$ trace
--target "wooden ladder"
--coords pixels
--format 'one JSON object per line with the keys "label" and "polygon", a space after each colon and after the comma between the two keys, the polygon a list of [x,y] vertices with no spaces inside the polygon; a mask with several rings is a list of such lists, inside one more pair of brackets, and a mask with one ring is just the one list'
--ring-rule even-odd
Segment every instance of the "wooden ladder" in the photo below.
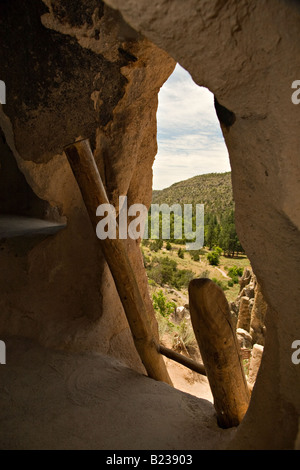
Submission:
{"label": "wooden ladder", "polygon": [[[161,345],[152,330],[150,319],[154,317],[154,310],[150,311],[143,298],[128,254],[125,240],[107,238],[100,241],[103,253],[112,275],[130,327],[136,349],[144,365],[149,377],[173,385],[163,359],[163,355],[203,375],[207,375],[214,398],[214,405],[216,410],[218,422],[221,427],[228,427],[237,426],[243,418],[248,407],[250,396],[242,366],[235,333],[231,325],[229,307],[224,293],[218,286],[208,279],[194,279],[189,286],[189,297],[191,318],[195,334],[204,364],[200,364],[180,354]],[[64,150],[80,190],[96,235],[96,227],[98,222],[96,211],[99,205],[110,204],[91,150],[89,139],[83,139],[65,147]]]}

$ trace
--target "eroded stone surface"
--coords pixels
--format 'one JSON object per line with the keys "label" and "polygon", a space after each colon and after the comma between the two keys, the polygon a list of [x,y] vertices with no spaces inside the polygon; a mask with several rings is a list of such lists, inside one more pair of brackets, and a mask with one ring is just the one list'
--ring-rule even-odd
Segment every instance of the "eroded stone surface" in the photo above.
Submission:
{"label": "eroded stone surface", "polygon": [[[176,64],[167,54],[139,35],[123,21],[120,15],[100,2],[84,0],[75,3],[53,0],[22,2],[2,2],[0,19],[3,38],[0,54],[1,64],[1,77],[7,85],[7,104],[1,108],[0,121],[4,136],[3,147],[10,159],[15,159],[29,186],[24,185],[24,194],[32,191],[43,210],[35,211],[38,217],[47,217],[46,211],[55,213],[67,223],[66,229],[54,236],[42,240],[29,237],[1,241],[1,308],[0,335],[20,335],[37,339],[44,345],[76,351],[97,351],[113,355],[141,372],[145,371],[135,350],[127,322],[110,273],[102,256],[100,244],[91,225],[79,191],[63,151],[64,146],[81,137],[89,138],[111,203],[116,205],[119,195],[128,195],[128,205],[137,202],[149,205],[151,201],[152,166],[156,151],[156,115],[158,91]],[[145,297],[147,300],[147,281],[137,241],[130,241],[128,249]],[[13,181],[17,174],[11,171],[9,178]],[[19,215],[30,215],[26,207]]]}
{"label": "eroded stone surface", "polygon": [[218,427],[213,405],[208,401],[179,391],[161,382],[155,381],[134,371],[115,359],[98,353],[74,353],[49,350],[24,339],[6,339],[8,365],[0,368],[0,414],[5,426],[1,426],[0,435],[0,448],[5,450],[30,449],[59,450],[129,450],[156,449],[165,450],[218,449],[223,447],[235,430],[223,430]]}
{"label": "eroded stone surface", "polygon": [[267,339],[262,366],[252,398],[249,414],[237,437],[237,446],[293,447],[300,410],[300,372],[291,362],[291,343],[300,336],[299,313],[300,210],[299,187],[300,171],[299,148],[299,108],[291,102],[292,82],[298,78],[297,60],[299,49],[300,8],[298,2],[264,1],[204,1],[158,0],[151,2],[144,0],[106,0],[106,3],[119,10],[130,25],[167,52],[190,72],[196,83],[207,87],[214,93],[218,103],[217,109],[230,157],[238,234],[249,258],[264,296],[270,307],[267,313]]}

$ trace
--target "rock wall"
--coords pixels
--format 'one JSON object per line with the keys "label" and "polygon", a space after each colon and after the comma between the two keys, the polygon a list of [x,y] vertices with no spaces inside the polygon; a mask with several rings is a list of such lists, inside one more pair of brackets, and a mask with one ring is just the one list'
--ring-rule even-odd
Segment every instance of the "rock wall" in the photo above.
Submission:
{"label": "rock wall", "polygon": [[[190,72],[196,83],[207,87],[214,93],[216,109],[230,155],[238,234],[247,253],[268,306],[266,317],[266,335],[263,359],[247,414],[230,448],[292,448],[296,444],[300,411],[300,367],[291,363],[291,343],[300,337],[299,312],[299,178],[299,108],[291,102],[293,80],[299,79],[298,70],[300,13],[298,2],[291,0],[211,0],[207,1],[187,0],[106,0],[107,5],[119,9],[129,26],[114,12],[98,0],[81,0],[73,3],[63,0],[4,0],[0,6],[1,55],[1,79],[7,84],[7,99],[0,112],[3,151],[8,158],[14,158],[35,196],[35,210],[45,217],[65,220],[68,226],[53,237],[34,237],[1,241],[0,308],[0,334],[4,336],[19,335],[37,339],[44,345],[79,351],[99,351],[117,356],[136,369],[142,370],[131,340],[126,321],[111,278],[92,230],[78,190],[62,150],[65,145],[80,137],[89,137],[99,169],[105,182],[110,200],[115,203],[120,195],[128,194],[129,202],[151,203],[151,168],[156,151],[156,132],[155,115],[159,88],[171,73],[176,60]],[[146,297],[146,279],[137,245],[134,241],[129,248]]]}
{"label": "rock wall", "polygon": [[266,338],[264,356],[248,412],[232,445],[238,448],[292,448],[296,439],[300,409],[300,368],[291,362],[291,343],[300,337],[299,310],[300,213],[299,196],[300,162],[299,157],[299,106],[292,103],[292,83],[299,78],[297,59],[299,55],[300,4],[292,0],[247,0],[235,1],[159,0],[151,2],[144,0],[106,0],[107,4],[119,10],[130,25],[168,53],[190,72],[195,82],[210,89],[216,97],[216,108],[230,156],[238,235],[249,258],[268,305],[266,317]]}
{"label": "rock wall", "polygon": [[[135,202],[151,204],[152,165],[156,152],[156,115],[158,91],[175,66],[174,60],[127,25],[119,14],[97,0],[84,0],[73,2],[62,0],[31,0],[25,3],[19,0],[7,0],[0,4],[1,46],[0,50],[1,78],[6,84],[7,92],[6,103],[0,109],[0,122],[3,135],[1,151],[2,181],[6,181],[9,189],[0,192],[3,212],[56,220],[64,220],[68,226],[54,236],[37,236],[1,239],[0,306],[0,337],[18,335],[38,340],[42,345],[74,351],[98,351],[115,356],[139,371],[144,371],[133,344],[128,325],[111,276],[101,252],[100,244],[91,226],[77,186],[63,152],[64,146],[79,138],[89,138],[111,202],[116,204],[119,195],[128,195],[128,204]],[[137,243],[131,241],[130,248],[135,268],[146,296],[147,281]],[[26,197],[30,203],[20,209],[20,201]],[[24,188],[18,199],[13,187]]]}
{"label": "rock wall", "polygon": [[266,321],[266,314],[268,306],[263,296],[260,285],[258,283],[256,277],[250,269],[246,268],[240,281],[240,291],[238,297],[234,302],[230,302],[230,309],[233,323],[237,330],[238,336],[240,336],[243,347],[250,348],[255,344],[258,344],[264,347],[266,331],[265,323]]}

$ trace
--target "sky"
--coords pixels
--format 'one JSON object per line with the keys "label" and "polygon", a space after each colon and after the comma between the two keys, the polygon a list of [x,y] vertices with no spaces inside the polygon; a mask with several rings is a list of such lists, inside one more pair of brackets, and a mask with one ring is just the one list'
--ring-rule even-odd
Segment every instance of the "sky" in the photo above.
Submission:
{"label": "sky", "polygon": [[158,135],[158,149],[153,168],[153,189],[162,189],[168,187],[174,183],[190,178],[197,175],[215,172],[223,172],[230,171],[230,167],[228,153],[214,108],[213,94],[206,88],[197,86],[193,81],[189,73],[177,64],[175,70],[160,90],[157,117]]}

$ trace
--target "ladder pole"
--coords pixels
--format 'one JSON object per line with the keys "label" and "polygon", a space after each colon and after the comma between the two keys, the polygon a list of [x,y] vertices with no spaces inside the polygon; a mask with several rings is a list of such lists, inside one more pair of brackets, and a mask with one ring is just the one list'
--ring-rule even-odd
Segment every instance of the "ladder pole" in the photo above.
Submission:
{"label": "ladder pole", "polygon": [[[144,365],[149,377],[173,385],[162,356],[158,351],[158,343],[152,331],[150,320],[151,316],[154,312],[149,312],[142,295],[133,268],[129,259],[125,240],[107,238],[100,241],[104,256],[109,267],[124,309],[137,351]],[[88,138],[66,146],[64,150],[78,185],[96,235],[96,227],[99,220],[96,215],[96,211],[99,205],[109,204],[108,198],[92,153]]]}

